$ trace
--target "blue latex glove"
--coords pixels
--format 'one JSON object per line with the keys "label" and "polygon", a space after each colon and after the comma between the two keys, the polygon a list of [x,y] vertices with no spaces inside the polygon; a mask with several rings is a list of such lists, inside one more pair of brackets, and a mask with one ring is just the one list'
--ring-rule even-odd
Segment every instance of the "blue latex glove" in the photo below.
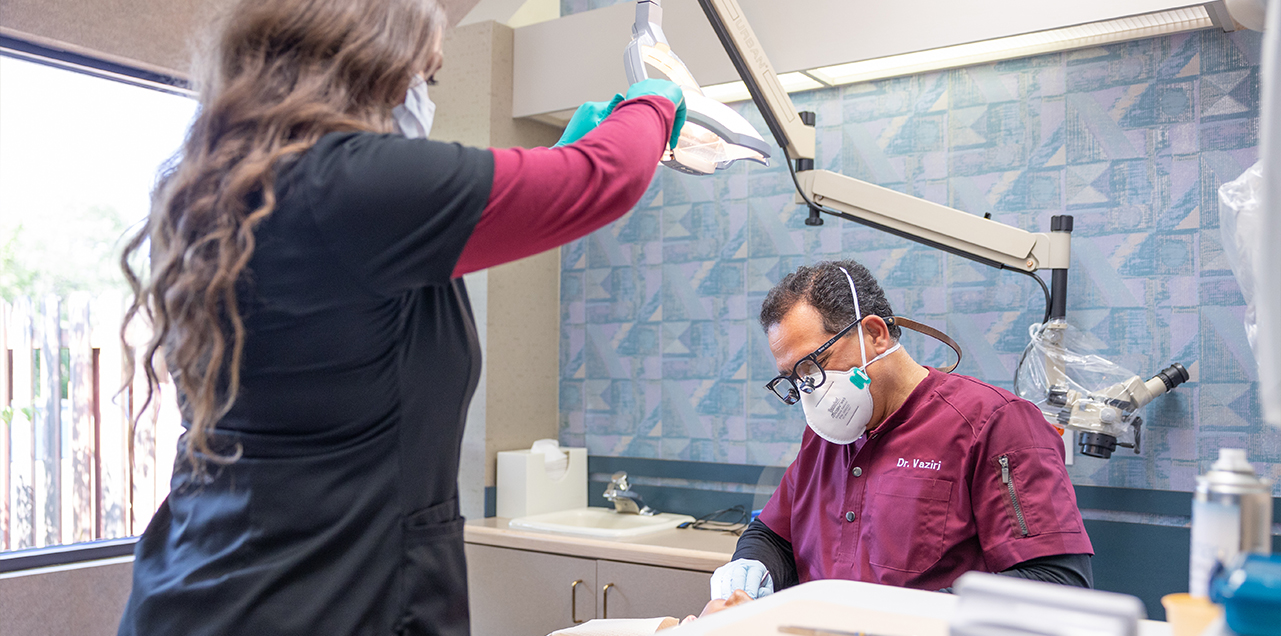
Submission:
{"label": "blue latex glove", "polygon": [[669,142],[672,149],[676,148],[680,133],[686,118],[686,107],[683,95],[683,90],[676,84],[668,80],[654,79],[646,79],[630,85],[626,98],[627,99],[648,95],[656,95],[664,97],[676,105],[676,113],[674,123]]}
{"label": "blue latex glove", "polygon": [[616,106],[625,98],[621,95],[616,94],[612,100],[607,102],[586,102],[579,107],[567,125],[560,139],[553,147],[557,147],[575,142],[595,128],[607,117],[611,114]]}
{"label": "blue latex glove", "polygon": [[728,599],[734,590],[742,589],[754,600],[774,593],[772,578],[764,564],[759,561],[750,559],[737,559],[717,569],[711,577],[711,599]]}

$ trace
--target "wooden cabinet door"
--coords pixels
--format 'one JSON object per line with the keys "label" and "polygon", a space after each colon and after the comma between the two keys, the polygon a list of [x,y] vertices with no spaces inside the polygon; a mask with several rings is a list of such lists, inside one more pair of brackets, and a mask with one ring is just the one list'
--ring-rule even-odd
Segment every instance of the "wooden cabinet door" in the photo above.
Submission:
{"label": "wooden cabinet door", "polygon": [[[582,621],[597,617],[596,560],[473,544],[466,544],[471,631],[473,636],[545,636],[555,630],[572,626],[575,619]],[[571,585],[576,581],[582,581],[574,590]]]}
{"label": "wooden cabinet door", "polygon": [[[597,564],[597,616],[611,618],[649,618],[663,616],[672,616],[678,618],[700,613],[710,596],[710,573],[600,560]],[[607,592],[602,589],[612,583]]]}

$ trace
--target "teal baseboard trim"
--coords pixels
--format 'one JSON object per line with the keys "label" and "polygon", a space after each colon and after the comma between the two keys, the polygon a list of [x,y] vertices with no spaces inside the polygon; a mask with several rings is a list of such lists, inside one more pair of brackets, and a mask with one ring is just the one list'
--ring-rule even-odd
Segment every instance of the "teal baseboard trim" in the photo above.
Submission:
{"label": "teal baseboard trim", "polygon": [[1075,489],[1079,508],[1135,513],[1150,515],[1178,515],[1191,516],[1191,492],[1076,485]]}
{"label": "teal baseboard trim", "polygon": [[[1092,563],[1096,589],[1126,593],[1140,598],[1145,604],[1149,618],[1165,621],[1165,613],[1160,601],[1161,597],[1168,594],[1188,591],[1190,543],[1190,528],[1186,526],[1165,526],[1150,524],[1085,519],[1084,523],[1095,551]],[[1273,535],[1272,540],[1272,552],[1281,554],[1281,536]]]}
{"label": "teal baseboard trim", "polygon": [[1125,593],[1135,596],[1144,602],[1149,619],[1165,620],[1165,613],[1159,599],[1167,594],[1187,591],[1189,574],[1190,530],[1186,528],[1158,526],[1119,522],[1085,520],[1085,526],[1095,551],[1092,566],[1096,589]]}

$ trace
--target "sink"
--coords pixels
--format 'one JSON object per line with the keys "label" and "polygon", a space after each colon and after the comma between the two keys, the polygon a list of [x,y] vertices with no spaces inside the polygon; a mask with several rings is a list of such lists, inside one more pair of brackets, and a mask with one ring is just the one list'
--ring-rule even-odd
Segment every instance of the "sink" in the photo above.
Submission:
{"label": "sink", "polygon": [[590,507],[545,513],[512,519],[508,526],[514,529],[561,533],[607,539],[632,538],[675,528],[680,524],[694,520],[691,516],[664,513],[649,516],[616,513],[612,508]]}

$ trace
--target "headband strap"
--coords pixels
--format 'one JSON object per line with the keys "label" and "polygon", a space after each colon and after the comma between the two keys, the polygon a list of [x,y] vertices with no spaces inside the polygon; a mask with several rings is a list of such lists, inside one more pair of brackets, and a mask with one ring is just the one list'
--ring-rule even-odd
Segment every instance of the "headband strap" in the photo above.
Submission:
{"label": "headband strap", "polygon": [[946,367],[940,367],[939,370],[945,373],[950,373],[958,366],[962,356],[961,348],[953,339],[946,334],[934,328],[905,317],[893,316],[886,321],[888,325],[904,327],[934,338],[947,345],[956,353],[956,361]]}

